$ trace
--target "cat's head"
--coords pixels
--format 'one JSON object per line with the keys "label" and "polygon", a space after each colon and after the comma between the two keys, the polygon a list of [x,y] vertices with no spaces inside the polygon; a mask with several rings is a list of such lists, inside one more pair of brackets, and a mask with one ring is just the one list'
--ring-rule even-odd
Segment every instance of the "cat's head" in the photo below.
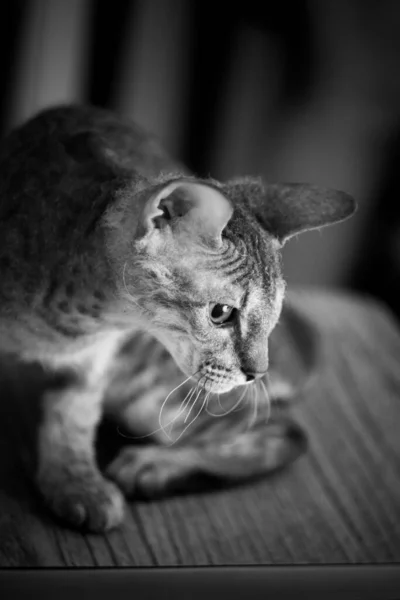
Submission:
{"label": "cat's head", "polygon": [[280,264],[280,249],[290,237],[306,230],[321,227],[348,218],[355,210],[355,201],[345,193],[313,187],[304,184],[266,185],[259,180],[247,178],[225,184],[179,177],[141,192],[141,213],[133,244],[135,259],[128,267],[125,285],[143,311],[143,317],[151,331],[167,348],[183,372],[202,382],[209,391],[222,393],[262,376],[268,370],[268,339],[280,316],[285,287]]}

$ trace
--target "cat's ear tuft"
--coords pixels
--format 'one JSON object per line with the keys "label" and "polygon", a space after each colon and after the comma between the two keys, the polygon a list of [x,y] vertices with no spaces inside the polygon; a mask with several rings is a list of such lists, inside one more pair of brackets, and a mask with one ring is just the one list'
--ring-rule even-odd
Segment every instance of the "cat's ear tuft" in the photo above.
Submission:
{"label": "cat's ear tuft", "polygon": [[217,189],[207,184],[184,180],[170,182],[157,191],[146,200],[141,218],[141,229],[143,233],[148,234],[155,230],[162,230],[167,227],[177,236],[185,234],[216,247],[220,246],[222,233],[233,213],[233,207],[229,200]]}
{"label": "cat's ear tuft", "polygon": [[347,219],[355,212],[357,205],[353,197],[344,192],[328,188],[324,188],[303,183],[281,184],[263,184],[245,180],[237,185],[242,187],[241,194],[243,199],[250,207],[253,213],[262,226],[276,238],[282,246],[290,237],[308,230],[321,228]]}

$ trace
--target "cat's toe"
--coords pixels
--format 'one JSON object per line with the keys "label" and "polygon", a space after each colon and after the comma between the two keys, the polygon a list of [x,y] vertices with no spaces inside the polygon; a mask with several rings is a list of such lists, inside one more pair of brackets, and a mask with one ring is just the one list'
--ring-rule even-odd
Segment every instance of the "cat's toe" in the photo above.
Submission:
{"label": "cat's toe", "polygon": [[168,470],[158,465],[146,465],[139,471],[136,483],[136,493],[141,497],[150,499],[161,495],[167,491],[170,480]]}
{"label": "cat's toe", "polygon": [[97,533],[104,532],[121,524],[124,514],[124,499],[119,489],[112,483],[100,477],[91,479],[64,481],[57,480],[42,482],[38,484],[47,505],[59,518],[73,526]]}
{"label": "cat's toe", "polygon": [[141,465],[138,449],[126,447],[122,450],[106,470],[106,476],[116,482],[125,495],[133,495],[135,491],[135,487],[137,479],[137,475]]}
{"label": "cat's toe", "polygon": [[116,482],[126,495],[131,496],[152,497],[161,493],[165,490],[169,474],[168,465],[163,461],[159,451],[141,450],[125,447],[107,469],[106,474],[109,478]]}

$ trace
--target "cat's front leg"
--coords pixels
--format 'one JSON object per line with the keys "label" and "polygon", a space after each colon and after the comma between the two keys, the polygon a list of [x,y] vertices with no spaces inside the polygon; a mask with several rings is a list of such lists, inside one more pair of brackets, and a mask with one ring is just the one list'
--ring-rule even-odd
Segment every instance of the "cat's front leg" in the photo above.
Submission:
{"label": "cat's front leg", "polygon": [[272,420],[268,423],[260,421],[247,430],[245,423],[240,430],[232,427],[228,415],[223,424],[224,418],[209,420],[206,426],[186,439],[185,443],[167,446],[154,445],[142,447],[126,446],[109,466],[106,474],[119,485],[126,495],[150,498],[174,491],[181,491],[187,488],[188,483],[193,483],[193,477],[200,475],[208,475],[224,483],[244,481],[250,478],[257,477],[287,466],[303,453],[306,447],[306,437],[301,427],[289,419]]}
{"label": "cat's front leg", "polygon": [[38,467],[36,475],[36,483],[48,507],[58,516],[72,525],[82,527],[94,532],[100,532],[119,525],[123,518],[124,508],[123,496],[117,487],[101,475],[96,463],[94,447],[95,431],[101,416],[101,406],[103,391],[99,385],[89,381],[86,377],[74,374],[70,377],[63,377],[57,389],[48,389],[43,398],[43,421],[40,427],[38,445]]}

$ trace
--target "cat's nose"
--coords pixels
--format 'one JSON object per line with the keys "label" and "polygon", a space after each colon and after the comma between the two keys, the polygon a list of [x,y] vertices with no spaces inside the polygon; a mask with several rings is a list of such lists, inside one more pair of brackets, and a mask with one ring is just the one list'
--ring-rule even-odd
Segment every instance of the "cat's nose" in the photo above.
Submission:
{"label": "cat's nose", "polygon": [[267,373],[265,372],[257,372],[253,371],[243,370],[243,372],[246,377],[246,382],[251,382],[262,377]]}

